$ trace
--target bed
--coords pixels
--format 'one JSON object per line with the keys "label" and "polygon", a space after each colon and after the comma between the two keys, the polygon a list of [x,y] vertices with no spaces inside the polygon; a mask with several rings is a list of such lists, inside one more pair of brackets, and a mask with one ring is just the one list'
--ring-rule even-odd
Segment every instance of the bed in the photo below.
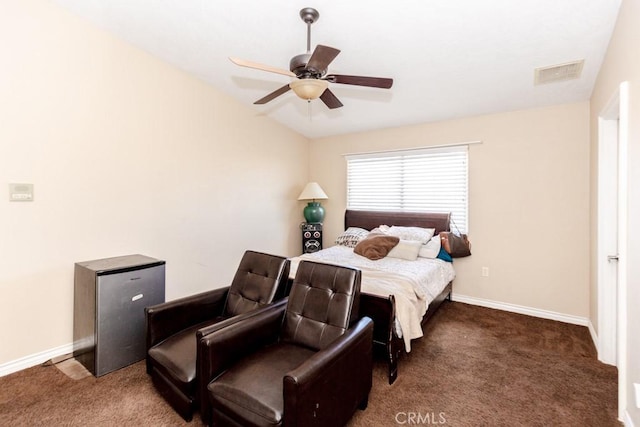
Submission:
{"label": "bed", "polygon": [[[451,264],[439,259],[419,259],[415,261],[394,260],[385,258],[378,261],[371,261],[353,253],[353,249],[337,246],[332,246],[321,251],[292,258],[291,277],[294,277],[299,261],[309,260],[354,266],[362,270],[362,287],[360,307],[360,315],[372,318],[374,322],[374,345],[378,353],[382,353],[387,360],[389,384],[393,384],[398,375],[398,361],[403,349],[410,352],[411,340],[422,336],[422,328],[444,301],[451,299],[452,283],[455,273]],[[354,227],[371,230],[381,225],[430,228],[435,229],[435,235],[442,231],[449,231],[450,213],[424,213],[345,210],[345,230]],[[409,292],[407,288],[412,288],[414,292]],[[428,269],[424,271],[422,264]]]}

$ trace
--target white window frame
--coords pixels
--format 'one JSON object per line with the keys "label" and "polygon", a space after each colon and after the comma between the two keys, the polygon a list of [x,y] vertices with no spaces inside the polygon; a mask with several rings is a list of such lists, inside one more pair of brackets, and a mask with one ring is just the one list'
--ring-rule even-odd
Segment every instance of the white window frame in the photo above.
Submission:
{"label": "white window frame", "polygon": [[426,148],[345,155],[347,163],[347,208],[357,210],[430,212],[451,212],[452,216],[451,230],[468,233],[468,203],[469,197],[468,174],[468,144]]}

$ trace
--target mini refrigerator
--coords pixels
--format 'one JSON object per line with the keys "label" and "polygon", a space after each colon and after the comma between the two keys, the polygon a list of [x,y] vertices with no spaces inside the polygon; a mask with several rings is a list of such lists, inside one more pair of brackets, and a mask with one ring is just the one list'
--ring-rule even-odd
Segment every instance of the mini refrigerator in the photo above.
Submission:
{"label": "mini refrigerator", "polygon": [[157,259],[141,255],[129,255],[75,263],[74,274],[74,319],[73,334],[74,338],[73,353],[75,359],[97,377],[144,359],[146,350],[145,338],[145,307],[161,303],[165,301],[165,262]]}

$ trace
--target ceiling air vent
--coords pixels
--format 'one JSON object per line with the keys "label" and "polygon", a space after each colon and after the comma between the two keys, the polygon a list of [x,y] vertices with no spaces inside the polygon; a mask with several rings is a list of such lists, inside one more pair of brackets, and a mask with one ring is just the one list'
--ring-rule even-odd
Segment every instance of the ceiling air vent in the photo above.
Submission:
{"label": "ceiling air vent", "polygon": [[581,60],[572,62],[545,67],[536,68],[534,73],[535,77],[534,81],[536,85],[541,84],[556,82],[579,78],[584,64],[584,60]]}

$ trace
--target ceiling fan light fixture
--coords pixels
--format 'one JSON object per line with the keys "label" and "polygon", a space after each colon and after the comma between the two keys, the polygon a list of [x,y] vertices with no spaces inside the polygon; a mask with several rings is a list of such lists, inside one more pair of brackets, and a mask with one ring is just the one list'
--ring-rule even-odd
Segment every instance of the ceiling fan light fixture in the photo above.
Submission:
{"label": "ceiling fan light fixture", "polygon": [[295,92],[298,97],[305,100],[313,100],[319,98],[324,92],[328,87],[328,83],[326,80],[314,79],[296,79],[289,84],[290,88]]}

